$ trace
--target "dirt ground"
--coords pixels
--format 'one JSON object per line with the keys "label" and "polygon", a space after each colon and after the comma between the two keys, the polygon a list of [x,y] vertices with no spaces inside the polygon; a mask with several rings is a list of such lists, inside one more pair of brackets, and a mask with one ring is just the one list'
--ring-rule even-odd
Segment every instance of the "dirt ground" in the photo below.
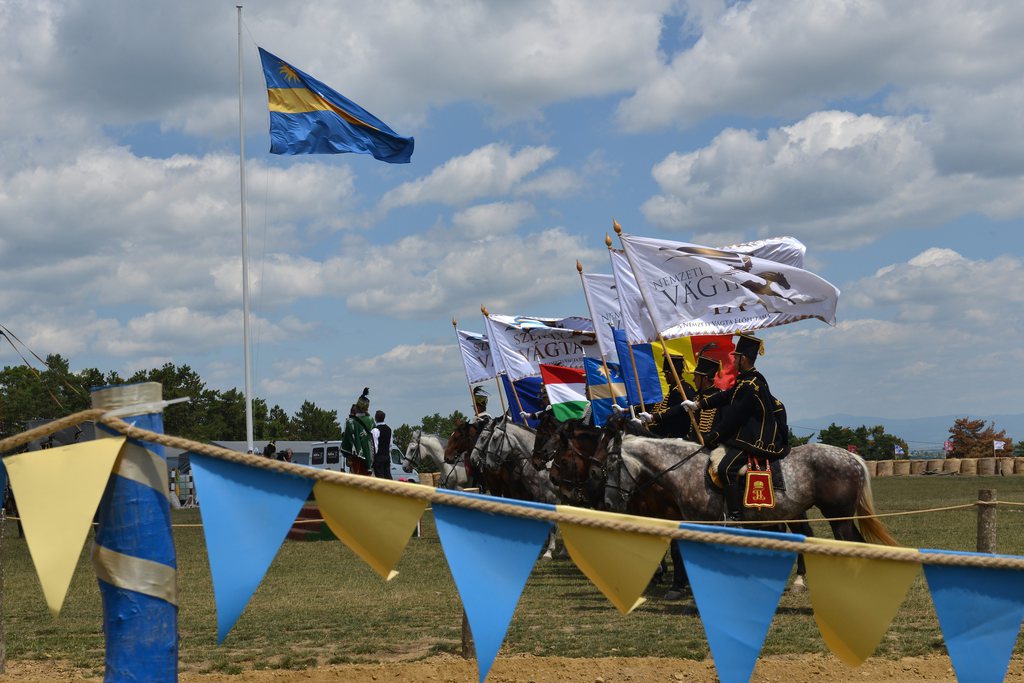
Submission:
{"label": "dirt ground", "polygon": [[[583,659],[516,655],[498,657],[487,679],[492,683],[612,683],[624,681],[717,681],[712,662],[657,658],[605,658]],[[415,662],[335,665],[303,670],[268,670],[247,672],[236,675],[187,673],[180,676],[181,683],[279,683],[286,681],[313,683],[383,683],[388,681],[446,683],[471,683],[477,680],[475,663],[448,655]],[[816,655],[761,657],[754,672],[753,681],[769,683],[814,683],[844,679],[849,683],[883,681],[891,683],[917,681],[956,681],[948,657],[940,656],[895,660],[873,659],[856,669],[848,668],[833,657]],[[62,662],[9,661],[0,681],[39,683],[57,681],[99,681],[99,678],[84,678],[70,666]],[[1007,681],[1024,682],[1024,659],[1016,658],[1010,664]]]}

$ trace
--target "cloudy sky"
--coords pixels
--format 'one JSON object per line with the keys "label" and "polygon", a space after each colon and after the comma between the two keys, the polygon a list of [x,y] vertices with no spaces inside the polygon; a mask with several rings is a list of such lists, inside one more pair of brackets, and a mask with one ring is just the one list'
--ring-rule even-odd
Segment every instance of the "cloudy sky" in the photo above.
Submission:
{"label": "cloudy sky", "polygon": [[[1008,1],[942,0],[927,3],[819,0],[594,2],[590,0],[329,2],[252,0],[244,6],[243,49],[255,393],[293,412],[305,398],[344,414],[365,384],[394,425],[468,406],[468,392],[451,325],[482,332],[481,303],[496,313],[554,316],[586,313],[574,261],[590,272],[609,272],[603,238],[615,217],[629,233],[715,245],[788,234],[808,245],[808,267],[842,289],[836,328],[812,320],[764,332],[768,354],[759,364],[797,426],[831,413],[909,417],[1024,412],[1024,236],[1024,4]],[[174,2],[0,0],[0,93],[0,321],[40,354],[63,353],[77,370],[92,366],[125,374],[169,362],[191,365],[215,388],[243,387],[236,3],[201,0]],[[267,105],[256,45],[319,78],[417,142],[411,165],[390,165],[362,155],[283,157],[269,155]],[[21,362],[5,345],[0,364]]]}

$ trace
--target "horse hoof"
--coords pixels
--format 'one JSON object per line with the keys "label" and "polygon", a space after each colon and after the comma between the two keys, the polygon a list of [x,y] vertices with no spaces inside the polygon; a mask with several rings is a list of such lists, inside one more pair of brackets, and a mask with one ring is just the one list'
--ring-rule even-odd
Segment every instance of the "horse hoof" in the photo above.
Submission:
{"label": "horse hoof", "polygon": [[683,591],[673,589],[668,591],[664,596],[664,599],[670,601],[676,601],[681,600],[685,597]]}
{"label": "horse hoof", "polygon": [[554,558],[553,557],[550,551],[543,553],[540,558],[543,561],[550,561]]}
{"label": "horse hoof", "polygon": [[798,593],[802,592],[806,590],[806,585],[803,576],[798,576],[794,580],[790,587],[790,592],[794,593]]}

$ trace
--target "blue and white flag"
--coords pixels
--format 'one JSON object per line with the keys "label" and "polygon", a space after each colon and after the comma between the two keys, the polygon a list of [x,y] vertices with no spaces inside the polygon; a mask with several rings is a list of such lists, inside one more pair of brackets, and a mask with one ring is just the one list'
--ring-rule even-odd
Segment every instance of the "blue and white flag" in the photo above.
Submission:
{"label": "blue and white flag", "polygon": [[592,321],[586,317],[546,318],[489,314],[486,318],[490,348],[496,370],[499,374],[503,372],[513,381],[528,377],[540,377],[540,363],[580,368],[584,357],[600,357]]}
{"label": "blue and white flag", "polygon": [[652,345],[648,343],[632,345],[629,344],[624,330],[616,329],[613,334],[619,357],[621,371],[630,405],[652,406],[662,401],[663,395],[659,368],[653,354]]}

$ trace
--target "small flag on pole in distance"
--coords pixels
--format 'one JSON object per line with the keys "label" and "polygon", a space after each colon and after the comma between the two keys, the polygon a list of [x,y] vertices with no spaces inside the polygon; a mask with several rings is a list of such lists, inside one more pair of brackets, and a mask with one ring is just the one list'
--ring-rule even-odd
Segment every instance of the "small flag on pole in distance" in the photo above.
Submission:
{"label": "small flag on pole in distance", "polygon": [[1005,445],[1005,441],[999,440],[994,440],[993,447],[994,451],[1000,451],[1004,450]]}
{"label": "small flag on pole in distance", "polygon": [[413,137],[401,137],[386,124],[358,105],[319,81],[259,47],[260,55],[267,86],[270,117],[271,154],[321,154],[354,153],[370,154],[376,159],[390,163],[409,163],[414,149]]}

